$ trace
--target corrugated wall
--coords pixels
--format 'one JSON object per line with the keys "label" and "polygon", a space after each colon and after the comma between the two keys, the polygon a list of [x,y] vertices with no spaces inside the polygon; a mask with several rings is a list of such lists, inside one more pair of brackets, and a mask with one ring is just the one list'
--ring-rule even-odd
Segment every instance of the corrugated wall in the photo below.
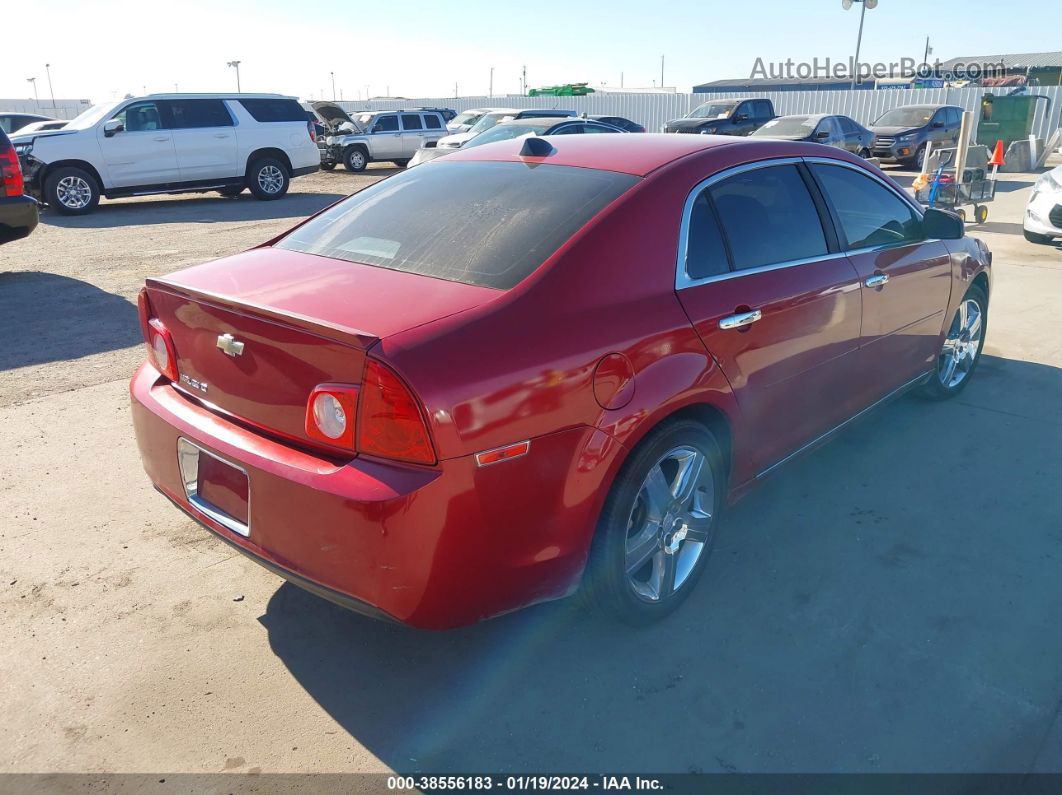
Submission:
{"label": "corrugated wall", "polygon": [[50,99],[44,99],[39,102],[29,99],[0,99],[0,112],[13,112],[40,115],[58,119],[71,119],[90,107],[91,103],[87,100],[59,99],[55,101],[54,108]]}
{"label": "corrugated wall", "polygon": [[[936,103],[957,105],[974,112],[976,120],[984,88],[944,89],[772,92],[720,94],[641,94],[597,93],[584,97],[525,97],[521,96],[416,98],[402,101],[344,102],[337,103],[349,111],[367,109],[396,109],[423,106],[449,107],[459,111],[479,107],[548,108],[572,109],[579,113],[620,115],[643,124],[650,131],[659,131],[667,120],[683,116],[699,104],[712,99],[751,96],[771,99],[780,115],[803,113],[836,113],[846,115],[867,126],[888,109],[909,104]],[[1059,119],[1062,108],[1062,87],[1030,88],[1030,93],[1048,95],[1052,100],[1049,113],[1044,102],[1039,102],[1034,130],[1039,137],[1046,138],[1061,125]]]}

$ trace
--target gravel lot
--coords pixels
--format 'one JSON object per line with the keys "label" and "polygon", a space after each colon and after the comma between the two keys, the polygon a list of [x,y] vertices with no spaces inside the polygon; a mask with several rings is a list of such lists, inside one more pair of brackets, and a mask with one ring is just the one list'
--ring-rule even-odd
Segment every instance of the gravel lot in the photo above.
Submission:
{"label": "gravel lot", "polygon": [[128,415],[126,380],[143,356],[134,299],[144,278],[247,248],[394,169],[374,166],[360,176],[339,170],[295,180],[288,198],[270,203],[208,195],[105,201],[95,215],[73,220],[47,212],[33,237],[0,248],[0,517],[0,697],[6,706],[0,758],[2,772],[515,771],[1062,771],[1062,575],[1062,318],[1062,249],[1026,244],[1019,225],[1032,176],[1009,176],[981,234],[995,252],[996,272],[985,358],[971,388],[949,405],[901,399],[790,467],[741,502],[728,516],[704,581],[680,612],[660,626],[636,631],[589,619],[567,603],[553,603],[448,634],[419,633],[368,621],[288,586],[209,536],[153,492],[139,464]]}

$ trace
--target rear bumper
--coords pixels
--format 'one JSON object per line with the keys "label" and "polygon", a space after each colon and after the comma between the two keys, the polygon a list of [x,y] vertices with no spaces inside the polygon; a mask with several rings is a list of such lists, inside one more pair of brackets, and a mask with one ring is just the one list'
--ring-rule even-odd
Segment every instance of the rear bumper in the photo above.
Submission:
{"label": "rear bumper", "polygon": [[39,211],[37,201],[28,195],[0,199],[0,244],[23,238],[29,235],[36,227],[39,221]]}
{"label": "rear bumper", "polygon": [[[179,393],[145,363],[131,381],[133,423],[145,470],[158,490],[211,531],[258,562],[307,589],[360,612],[427,629],[443,629],[470,623],[529,604],[565,596],[577,588],[600,503],[600,485],[618,447],[607,435],[590,428],[575,428],[535,439],[528,456],[491,467],[477,468],[472,456],[447,459],[434,468],[396,466],[362,457],[341,464],[262,436],[224,418]],[[185,496],[177,458],[177,442],[181,436],[247,471],[250,495],[249,537],[234,533],[194,507]]]}

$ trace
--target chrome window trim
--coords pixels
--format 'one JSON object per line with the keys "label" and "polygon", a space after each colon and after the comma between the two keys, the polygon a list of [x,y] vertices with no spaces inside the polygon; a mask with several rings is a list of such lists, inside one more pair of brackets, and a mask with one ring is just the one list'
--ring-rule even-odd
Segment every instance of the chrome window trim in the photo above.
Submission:
{"label": "chrome window trim", "polygon": [[741,173],[779,165],[819,164],[844,167],[870,178],[902,200],[922,218],[924,209],[903,191],[877,175],[857,165],[843,160],[821,157],[781,157],[741,164],[715,174],[696,184],[691,190],[683,206],[676,269],[675,290],[680,290],[744,276],[819,262],[838,257],[934,242],[940,240],[934,238],[868,247],[845,249],[813,257],[781,262],[694,279],[689,276],[686,269],[690,220],[694,203],[704,190],[716,183]]}
{"label": "chrome window trim", "polygon": [[[212,452],[180,435],[177,443],[178,463],[186,499],[193,508],[227,529],[245,538],[250,538],[250,519],[251,501],[249,476],[245,468]],[[247,502],[248,524],[241,523],[198,495],[198,459],[203,453],[240,471],[248,478],[248,498]]]}

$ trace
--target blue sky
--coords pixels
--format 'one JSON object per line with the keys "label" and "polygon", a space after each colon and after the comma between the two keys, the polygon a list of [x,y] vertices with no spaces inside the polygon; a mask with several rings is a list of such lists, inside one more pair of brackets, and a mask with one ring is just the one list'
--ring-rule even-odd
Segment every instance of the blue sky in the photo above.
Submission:
{"label": "blue sky", "polygon": [[[860,7],[843,12],[840,0],[713,2],[708,0],[556,2],[552,0],[434,0],[430,3],[266,0],[138,0],[31,0],[20,5],[19,18],[38,21],[47,36],[9,36],[0,53],[0,96],[15,98],[33,94],[25,78],[35,76],[42,97],[47,95],[44,62],[50,62],[56,97],[101,101],[143,91],[233,90],[236,76],[225,62],[240,58],[243,89],[332,98],[330,71],[345,99],[386,92],[408,96],[447,96],[486,93],[493,65],[495,94],[518,91],[521,66],[526,65],[531,86],[573,81],[619,84],[621,72],[626,86],[647,86],[660,79],[660,55],[666,55],[664,81],[684,92],[699,81],[748,76],[757,56],[769,61],[849,58],[853,54]],[[928,34],[937,57],[1060,49],[1058,0],[1011,0],[1006,4],[984,0],[881,0],[878,7],[868,12],[861,61],[886,61],[921,56]],[[91,55],[71,42],[91,42]]]}

